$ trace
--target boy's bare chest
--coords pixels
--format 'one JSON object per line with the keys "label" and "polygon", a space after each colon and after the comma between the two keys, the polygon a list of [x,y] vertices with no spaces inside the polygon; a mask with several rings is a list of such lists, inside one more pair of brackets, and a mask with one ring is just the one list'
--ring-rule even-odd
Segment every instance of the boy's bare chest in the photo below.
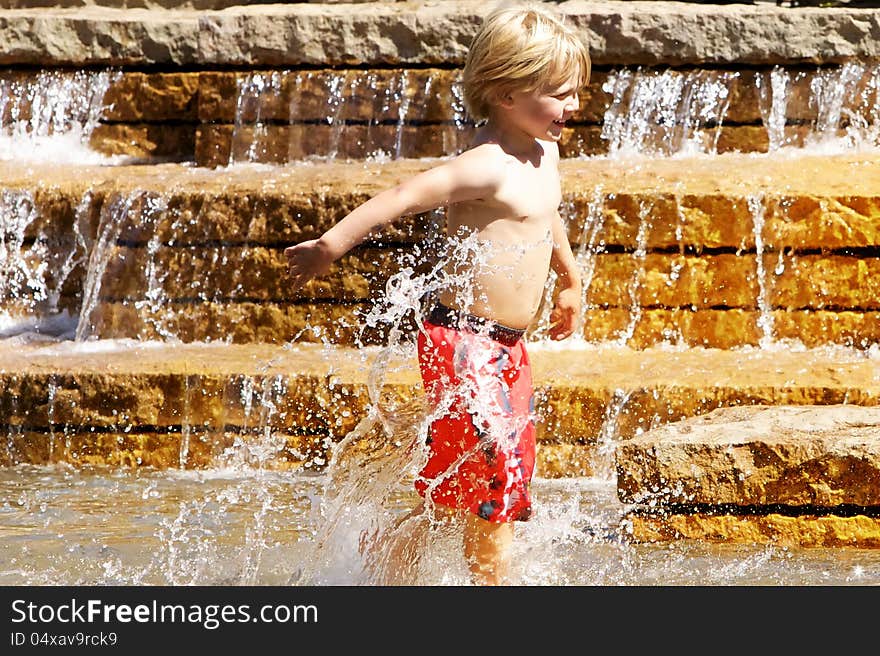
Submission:
{"label": "boy's bare chest", "polygon": [[558,168],[549,164],[538,167],[527,165],[519,165],[508,167],[502,184],[498,190],[494,199],[497,203],[505,207],[512,216],[527,217],[544,217],[556,212],[561,202],[561,189]]}

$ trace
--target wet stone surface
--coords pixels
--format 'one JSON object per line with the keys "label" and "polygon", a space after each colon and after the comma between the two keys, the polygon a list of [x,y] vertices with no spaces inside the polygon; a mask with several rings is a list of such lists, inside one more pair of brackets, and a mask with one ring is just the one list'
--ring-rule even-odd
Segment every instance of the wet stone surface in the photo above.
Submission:
{"label": "wet stone surface", "polygon": [[618,498],[636,507],[629,515],[629,531],[635,540],[650,542],[685,538],[817,547],[854,546],[865,548],[880,548],[880,406],[827,405],[729,407],[655,428],[618,445],[615,452]]}

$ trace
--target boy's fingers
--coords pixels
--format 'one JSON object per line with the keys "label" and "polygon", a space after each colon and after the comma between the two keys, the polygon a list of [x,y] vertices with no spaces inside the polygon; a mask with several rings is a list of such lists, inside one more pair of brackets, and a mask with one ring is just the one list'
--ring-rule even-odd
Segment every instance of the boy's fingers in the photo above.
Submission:
{"label": "boy's fingers", "polygon": [[561,340],[566,338],[574,333],[576,319],[574,311],[569,309],[563,310],[556,308],[551,312],[550,317],[551,322],[550,331],[550,337],[554,340]]}
{"label": "boy's fingers", "polygon": [[308,277],[303,275],[296,275],[292,276],[291,283],[293,290],[299,289],[304,286],[307,281],[308,281]]}

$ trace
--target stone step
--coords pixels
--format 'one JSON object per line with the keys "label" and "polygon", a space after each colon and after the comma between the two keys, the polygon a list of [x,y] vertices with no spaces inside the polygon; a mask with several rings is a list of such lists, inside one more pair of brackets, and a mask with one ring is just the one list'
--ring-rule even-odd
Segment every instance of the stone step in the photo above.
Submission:
{"label": "stone step", "polygon": [[[368,385],[380,348],[325,347],[317,344],[176,344],[122,340],[47,343],[7,340],[0,347],[0,424],[7,431],[3,463],[58,461],[156,467],[211,467],[237,450],[223,451],[238,444],[238,453],[263,454],[262,467],[322,467],[330,444],[344,437],[365,415],[370,402]],[[585,476],[612,471],[608,457],[617,443],[639,445],[635,437],[681,419],[705,415],[717,408],[759,405],[880,405],[880,367],[875,353],[836,348],[808,350],[629,349],[624,347],[534,343],[530,345],[537,402],[541,477]],[[410,348],[393,353],[383,374],[374,380],[387,412],[421,405],[419,373]]]}
{"label": "stone step", "polygon": [[[291,296],[285,287],[284,246],[317,235],[370,196],[438,162],[434,160],[399,160],[385,163],[341,162],[279,167],[240,166],[217,170],[175,165],[104,167],[0,164],[1,206],[14,272],[0,291],[6,310],[24,317],[66,310],[83,316],[83,336],[286,342],[295,339],[351,343],[364,314],[382,295],[387,280],[408,265],[418,272],[433,264],[431,242],[442,229],[442,214],[430,213],[400,219],[339,262],[329,275]],[[880,175],[876,155],[820,156],[765,156],[730,154],[710,158],[562,161],[563,209],[572,245],[581,260],[586,284],[584,336],[588,341],[622,340],[637,348],[665,342],[725,348],[782,339],[799,340],[808,346],[835,343],[867,347],[879,339],[877,272],[880,260]],[[386,333],[375,329],[365,337],[369,343],[381,343]]]}
{"label": "stone step", "polygon": [[[194,161],[199,166],[217,167],[236,161],[283,163],[317,157],[364,159],[379,152],[398,158],[439,157],[461,152],[475,130],[461,103],[459,68],[408,68],[155,72],[108,69],[102,71],[0,70],[0,88],[7,96],[0,105],[0,130],[14,131],[21,122],[53,132],[61,129],[45,110],[50,101],[67,107],[67,123],[95,123],[86,137],[93,151],[110,156]],[[564,130],[559,149],[563,157],[607,154],[614,141],[614,129],[626,133],[626,126],[618,126],[620,106],[633,101],[634,88],[665,88],[672,98],[654,98],[654,110],[639,105],[627,119],[643,121],[638,130],[649,136],[644,147],[678,150],[685,139],[701,143],[705,152],[767,152],[770,148],[769,101],[761,95],[773,85],[772,76],[785,81],[785,98],[775,98],[774,128],[789,147],[802,147],[810,137],[845,136],[848,126],[865,130],[876,121],[877,65],[867,62],[810,69],[779,66],[772,71],[746,65],[716,68],[596,70],[582,96],[581,105]],[[847,98],[832,117],[832,107],[821,103],[832,87]],[[688,94],[712,96],[712,110],[684,104]],[[87,109],[76,104],[74,97],[102,93]]]}
{"label": "stone step", "polygon": [[[593,222],[603,231],[594,237],[604,248],[755,250],[755,219],[747,199],[765,200],[761,238],[765,250],[838,250],[880,246],[877,154],[869,153],[828,155],[794,152],[772,155],[729,154],[686,158],[571,159],[560,162],[563,197],[561,211],[569,221],[569,236],[573,246],[586,245]],[[103,211],[117,210],[118,239],[144,244],[151,238],[188,244],[216,240],[231,244],[280,244],[315,236],[372,195],[441,162],[442,158],[375,162],[328,162],[279,167],[239,166],[215,170],[177,164],[109,166],[0,163],[0,177],[6,206],[19,199],[30,216],[22,221],[25,237],[48,236],[59,239],[80,218],[93,239]],[[422,240],[437,224],[426,214],[403,218],[373,240],[410,242]],[[602,217],[590,217],[591,203],[602,199]],[[639,227],[648,213],[651,230],[640,236]],[[111,206],[125,199],[129,205]]]}
{"label": "stone step", "polygon": [[622,502],[635,505],[627,518],[634,538],[642,542],[686,538],[720,541],[773,543],[779,545],[880,547],[880,406],[806,405],[727,407],[657,427],[618,444],[615,453],[618,495]]}
{"label": "stone step", "polygon": [[[100,153],[146,159],[177,159],[214,167],[243,158],[276,163],[315,154],[363,158],[378,149],[405,157],[438,156],[454,152],[471,134],[454,84],[468,43],[487,8],[484,2],[446,0],[433,2],[242,6],[226,12],[193,6],[152,12],[122,7],[45,8],[19,6],[0,10],[0,37],[11,46],[0,56],[0,125],[32,118],[32,99],[46,100],[40,89],[69,80],[111,74],[105,108],[89,142]],[[622,69],[688,78],[683,92],[672,79],[662,84],[661,94],[693,99],[711,95],[722,115],[695,106],[673,111],[676,130],[686,129],[719,151],[764,151],[774,146],[763,123],[769,121],[768,90],[787,90],[784,106],[774,99],[774,129],[784,127],[790,145],[799,145],[816,126],[833,135],[832,117],[838,125],[876,123],[877,49],[873,9],[851,7],[815,8],[657,3],[635,7],[630,3],[571,0],[560,7],[583,36],[591,53],[596,74],[584,96],[584,107],[564,135],[563,150],[568,155],[605,153],[610,145],[600,129],[613,97],[607,77]],[[816,90],[840,72],[844,89],[840,117],[821,110],[818,98],[836,95]],[[670,130],[670,112],[646,117],[649,130]],[[78,82],[69,102],[77,105],[89,91]],[[790,78],[784,85],[769,78],[782,71]],[[695,79],[708,93],[686,90]],[[379,123],[364,131],[364,121]],[[645,107],[631,107],[637,116]]]}
{"label": "stone step", "polygon": [[[633,301],[628,282],[641,275],[637,292],[638,305],[644,308],[690,309],[729,308],[758,310],[761,295],[770,307],[788,310],[821,310],[827,307],[880,310],[880,259],[854,256],[810,254],[787,257],[778,253],[764,254],[759,268],[755,255],[733,253],[686,255],[659,252],[637,259],[626,253],[596,253],[587,297],[591,306],[629,309]],[[300,293],[291,296],[286,279],[286,260],[280,247],[207,245],[182,245],[153,252],[146,246],[112,248],[101,296],[129,301],[143,300],[145,290],[160,290],[171,303],[200,297],[235,302],[291,302],[297,298],[368,302],[384,290],[384,281],[400,272],[406,263],[407,248],[361,248],[340,259],[322,279],[311,281]],[[236,268],[233,275],[217,262],[247,262],[247,267]],[[162,272],[151,288],[148,278],[155,271]],[[765,280],[759,279],[758,270],[773,272]]]}
{"label": "stone step", "polygon": [[[40,7],[0,11],[0,39],[14,45],[0,55],[0,65],[176,67],[319,66],[462,63],[476,27],[492,6],[479,0],[445,0],[441,2],[302,3],[237,6],[233,9],[211,11],[198,1],[188,7],[149,12],[136,8],[85,6],[47,10]],[[764,66],[782,62],[839,63],[852,57],[880,57],[880,46],[874,37],[876,10],[869,8],[786,8],[763,2],[752,5],[724,5],[684,3],[568,0],[559,7],[585,36],[595,64],[668,65],[744,62]]]}
{"label": "stone step", "polygon": [[[285,340],[347,344],[381,345],[387,341],[389,326],[364,327],[364,318],[376,307],[371,303],[343,304],[331,301],[288,304],[243,302],[235,303],[214,302],[184,303],[168,305],[144,300],[132,303],[103,301],[87,315],[85,334],[104,337],[161,340],[170,337],[188,342],[215,341],[281,343]],[[594,344],[617,343],[640,349],[661,345],[734,348],[791,342],[811,348],[831,344],[867,349],[880,341],[880,316],[877,312],[790,310],[766,313],[736,309],[666,309],[665,308],[589,308],[584,315],[583,338]],[[406,330],[413,325],[407,315],[400,326]],[[532,336],[540,337],[543,333],[541,326],[530,330]]]}

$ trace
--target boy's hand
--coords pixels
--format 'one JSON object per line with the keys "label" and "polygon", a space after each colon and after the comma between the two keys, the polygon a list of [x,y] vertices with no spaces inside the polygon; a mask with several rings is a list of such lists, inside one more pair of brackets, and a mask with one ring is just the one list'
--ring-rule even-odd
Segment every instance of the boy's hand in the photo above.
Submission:
{"label": "boy's hand", "polygon": [[549,317],[551,326],[549,332],[551,339],[556,340],[562,340],[572,335],[576,327],[581,305],[580,291],[572,288],[568,288],[560,291]]}
{"label": "boy's hand", "polygon": [[288,271],[292,281],[293,290],[301,288],[309,279],[326,274],[329,270],[331,264],[335,259],[323,243],[317,239],[303,242],[285,249],[284,253],[288,261]]}

